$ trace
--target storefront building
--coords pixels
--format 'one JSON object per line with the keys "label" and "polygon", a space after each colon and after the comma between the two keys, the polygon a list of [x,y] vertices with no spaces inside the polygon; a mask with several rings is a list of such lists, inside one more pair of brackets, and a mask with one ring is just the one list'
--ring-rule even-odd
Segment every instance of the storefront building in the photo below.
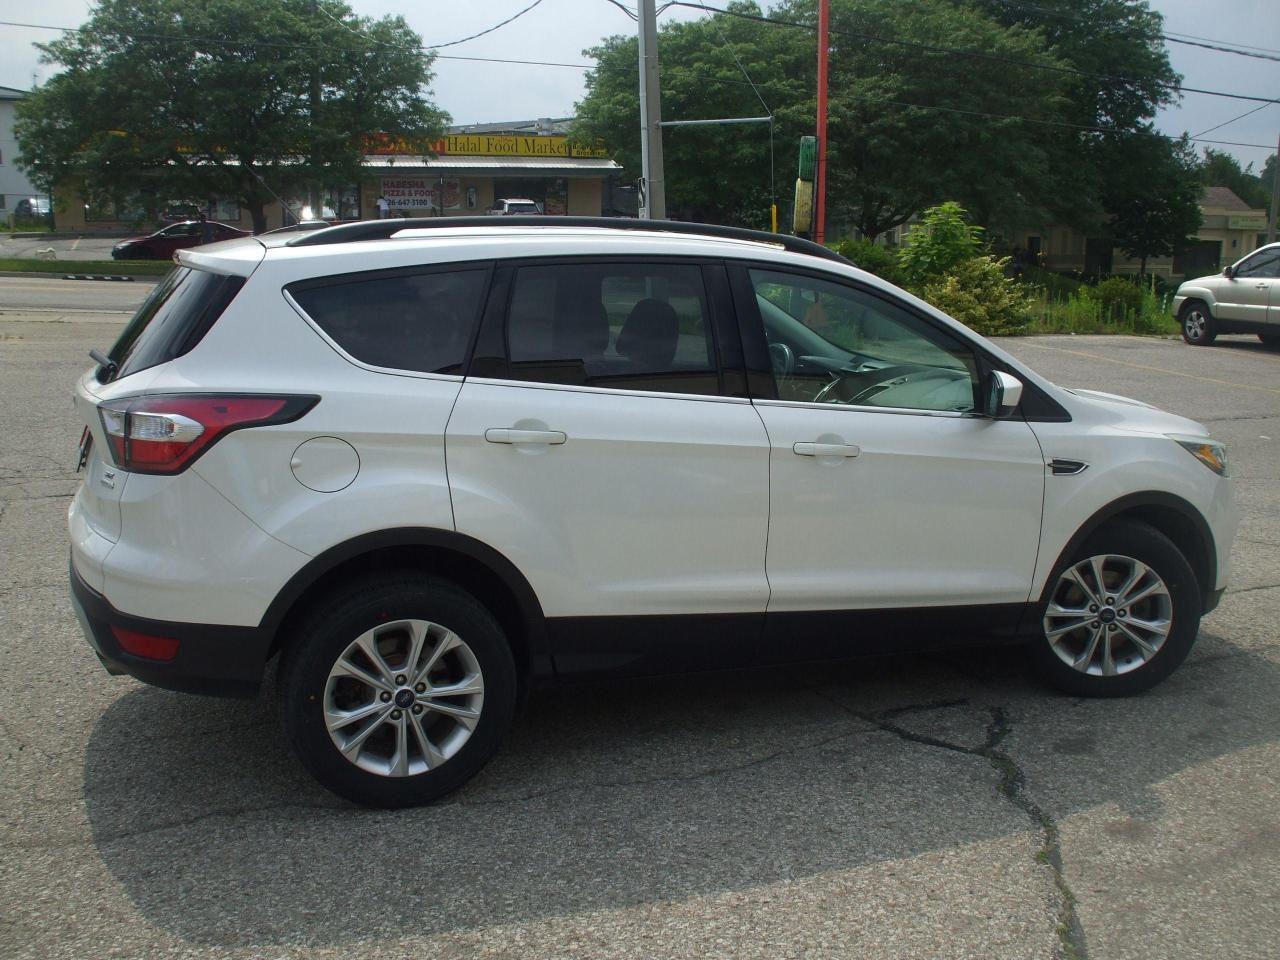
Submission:
{"label": "storefront building", "polygon": [[[370,138],[362,164],[367,174],[360,182],[320,190],[320,209],[313,209],[303,184],[266,208],[267,230],[314,217],[343,221],[379,218],[379,197],[386,198],[389,216],[419,217],[485,215],[498,200],[520,198],[534,201],[545,215],[599,216],[609,212],[610,184],[623,171],[602,146],[573,145],[566,133],[570,120],[542,120],[458,128],[423,149],[382,138]],[[251,230],[251,216],[232,199],[214,196],[183,200],[155,198],[149,210],[87,204],[74,183],[66,183],[54,193],[58,229],[71,232],[130,233],[161,220],[183,219],[203,211],[208,218]]]}

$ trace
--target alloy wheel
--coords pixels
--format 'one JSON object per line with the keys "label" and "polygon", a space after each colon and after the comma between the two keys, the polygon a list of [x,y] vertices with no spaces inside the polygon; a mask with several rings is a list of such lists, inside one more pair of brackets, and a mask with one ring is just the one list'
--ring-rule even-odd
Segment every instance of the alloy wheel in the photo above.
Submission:
{"label": "alloy wheel", "polygon": [[1185,334],[1188,340],[1197,342],[1204,338],[1207,328],[1207,320],[1203,312],[1197,309],[1193,309],[1187,313],[1183,321]]}
{"label": "alloy wheel", "polygon": [[1054,653],[1064,663],[1083,674],[1108,677],[1122,675],[1141,668],[1159,653],[1173,626],[1173,603],[1167,585],[1153,568],[1131,557],[1101,553],[1078,562],[1062,573],[1054,587],[1043,621],[1044,635]]}
{"label": "alloy wheel", "polygon": [[461,750],[479,723],[484,701],[484,677],[474,652],[456,633],[436,623],[411,619],[387,622],[365,632],[349,644],[330,669],[324,692],[324,718],[331,740],[344,757],[362,770],[386,777],[410,777],[438,768]]}

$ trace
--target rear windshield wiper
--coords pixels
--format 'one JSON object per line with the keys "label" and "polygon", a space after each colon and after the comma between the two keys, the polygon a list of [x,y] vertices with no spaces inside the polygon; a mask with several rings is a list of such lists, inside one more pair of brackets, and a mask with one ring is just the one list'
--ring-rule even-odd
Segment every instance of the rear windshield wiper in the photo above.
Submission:
{"label": "rear windshield wiper", "polygon": [[102,371],[105,371],[106,376],[102,382],[106,382],[114,378],[118,370],[118,366],[116,362],[103,354],[96,349],[89,350],[89,356],[99,364]]}

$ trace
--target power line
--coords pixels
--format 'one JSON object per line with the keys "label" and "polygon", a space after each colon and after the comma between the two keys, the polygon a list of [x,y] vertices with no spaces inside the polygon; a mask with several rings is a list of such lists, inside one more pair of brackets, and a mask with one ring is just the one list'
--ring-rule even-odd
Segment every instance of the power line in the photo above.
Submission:
{"label": "power line", "polygon": [[[1074,68],[1051,65],[970,50],[946,47],[935,44],[884,37],[834,28],[829,31],[831,35],[866,41],[897,45],[930,52],[1010,64],[1035,69],[1118,83],[1140,82],[1143,78],[1096,74]],[[1280,102],[1271,98],[1204,89],[1157,81],[1151,81],[1156,85],[1175,92],[1200,94],[1248,101],[1268,103]],[[712,7],[707,9],[728,16],[751,21],[801,29],[812,32],[817,30],[815,26],[795,21],[782,20],[739,11]],[[703,4],[682,0],[671,0],[673,6],[680,6],[702,10]]]}
{"label": "power line", "polygon": [[1269,107],[1272,104],[1263,104],[1240,115],[1209,128],[1193,136],[1192,139],[1196,139],[1208,133],[1226,126]]}
{"label": "power line", "polygon": [[[1158,35],[1163,39],[1170,42],[1195,46],[1226,53],[1271,60],[1280,61],[1280,56],[1266,56],[1261,53],[1254,53],[1234,47],[1246,47],[1247,45],[1187,34],[1163,32]],[[1010,9],[1030,11],[1041,15],[1083,23],[1090,22],[1091,18],[1069,12],[1026,3],[1020,3],[1013,0],[996,0],[1002,5]],[[1269,54],[1280,54],[1280,50],[1260,47],[1249,48]]]}
{"label": "power line", "polygon": [[1235,47],[1265,52],[1280,54],[1280,49],[1250,45],[1232,41],[1214,40],[1214,39],[1183,33],[1176,33],[1170,32],[1164,36],[1174,36],[1198,40],[1211,43],[1216,43],[1229,44]]}
{"label": "power line", "polygon": [[1162,35],[1163,39],[1168,42],[1206,49],[1213,51],[1271,61],[1280,62],[1280,56],[1266,53],[1233,49],[1223,46],[1186,39],[1181,39],[1168,35]]}
{"label": "power line", "polygon": [[458,45],[473,40],[491,33],[509,24],[540,5],[544,0],[533,0],[535,1],[506,19],[486,29],[466,37],[444,43],[423,45],[430,49],[439,49]]}

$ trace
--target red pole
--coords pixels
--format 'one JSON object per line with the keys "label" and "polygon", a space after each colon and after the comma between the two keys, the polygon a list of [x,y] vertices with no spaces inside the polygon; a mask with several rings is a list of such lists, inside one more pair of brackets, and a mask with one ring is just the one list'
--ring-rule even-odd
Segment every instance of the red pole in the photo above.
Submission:
{"label": "red pole", "polygon": [[825,238],[825,203],[827,144],[827,112],[829,0],[819,0],[817,87],[817,167],[815,179],[815,225],[814,237],[817,243],[823,243]]}

